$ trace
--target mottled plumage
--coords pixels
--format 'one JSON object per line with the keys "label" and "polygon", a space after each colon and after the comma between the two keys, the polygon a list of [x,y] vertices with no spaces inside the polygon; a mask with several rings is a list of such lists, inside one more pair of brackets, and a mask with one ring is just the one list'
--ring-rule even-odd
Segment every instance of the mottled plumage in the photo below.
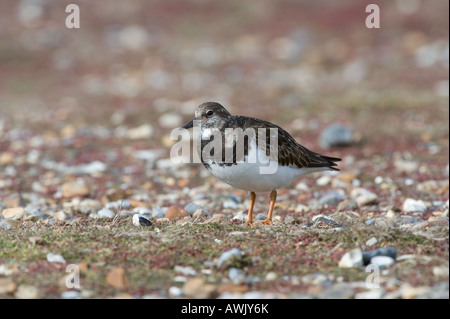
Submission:
{"label": "mottled plumage", "polygon": [[[193,127],[195,120],[199,121],[201,129],[200,142],[200,158],[207,169],[213,174],[234,187],[247,190],[251,192],[253,202],[249,211],[248,223],[252,222],[251,212],[254,202],[254,192],[272,191],[271,196],[271,206],[266,223],[271,223],[271,216],[274,202],[276,198],[276,189],[287,186],[297,177],[308,173],[327,170],[338,170],[336,162],[340,161],[340,158],[326,156],[309,150],[300,144],[288,133],[280,127],[267,121],[245,116],[232,116],[221,104],[214,102],[207,102],[200,105],[195,113],[195,119],[183,126],[185,128]],[[275,163],[277,170],[270,174],[262,174],[261,169]],[[221,149],[212,147],[214,138],[221,138]],[[251,156],[255,156],[258,160],[254,163]],[[234,136],[230,132],[238,132]]]}

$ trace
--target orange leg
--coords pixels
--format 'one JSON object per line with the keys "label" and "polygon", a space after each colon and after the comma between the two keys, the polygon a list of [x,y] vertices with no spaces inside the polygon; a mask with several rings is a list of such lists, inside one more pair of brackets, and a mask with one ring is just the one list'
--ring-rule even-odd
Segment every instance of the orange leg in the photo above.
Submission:
{"label": "orange leg", "polygon": [[253,214],[253,210],[255,202],[256,196],[255,192],[250,192],[250,205],[247,218],[245,222],[246,225],[250,225],[254,222],[252,214]]}
{"label": "orange leg", "polygon": [[265,220],[257,222],[255,222],[255,224],[259,223],[261,224],[272,225],[272,217],[273,211],[277,196],[277,194],[276,190],[273,190],[270,195],[270,203],[269,210],[267,216],[267,217]]}

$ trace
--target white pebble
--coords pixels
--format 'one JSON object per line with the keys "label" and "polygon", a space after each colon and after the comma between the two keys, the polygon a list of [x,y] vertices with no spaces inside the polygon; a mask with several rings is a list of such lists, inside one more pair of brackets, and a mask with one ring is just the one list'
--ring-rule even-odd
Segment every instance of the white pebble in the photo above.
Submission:
{"label": "white pebble", "polygon": [[63,263],[65,264],[66,262],[63,256],[51,253],[48,253],[46,257],[47,261],[54,263]]}

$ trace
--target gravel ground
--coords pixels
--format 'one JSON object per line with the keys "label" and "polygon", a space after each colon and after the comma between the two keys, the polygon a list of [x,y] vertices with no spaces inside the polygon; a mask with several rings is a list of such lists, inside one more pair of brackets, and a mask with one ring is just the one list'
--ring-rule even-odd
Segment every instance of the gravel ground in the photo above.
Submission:
{"label": "gravel ground", "polygon": [[[448,2],[433,1],[429,3],[396,1],[381,4],[381,29],[365,28],[365,5],[356,1],[323,2],[295,1],[229,1],[200,3],[196,1],[100,1],[80,3],[81,29],[65,28],[65,4],[57,1],[26,1],[0,2],[0,241],[0,298],[357,298],[449,298],[449,177]],[[272,226],[244,226],[249,201],[248,194],[222,183],[199,164],[174,163],[170,158],[171,130],[190,120],[197,105],[208,100],[220,101],[233,113],[263,118],[282,126],[307,148],[343,159],[339,174],[318,173],[298,179],[291,187],[279,190]],[[257,219],[264,219],[270,195],[258,194],[255,209]]]}

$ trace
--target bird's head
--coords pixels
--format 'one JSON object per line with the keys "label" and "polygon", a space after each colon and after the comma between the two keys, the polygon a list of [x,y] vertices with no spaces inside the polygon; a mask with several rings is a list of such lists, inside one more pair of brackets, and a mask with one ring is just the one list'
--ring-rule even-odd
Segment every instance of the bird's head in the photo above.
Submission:
{"label": "bird's head", "polygon": [[206,102],[201,104],[195,112],[195,118],[189,122],[185,124],[182,128],[188,129],[193,127],[195,121],[200,121],[200,124],[205,127],[212,126],[216,123],[221,121],[230,116],[230,113],[220,104],[216,102]]}

